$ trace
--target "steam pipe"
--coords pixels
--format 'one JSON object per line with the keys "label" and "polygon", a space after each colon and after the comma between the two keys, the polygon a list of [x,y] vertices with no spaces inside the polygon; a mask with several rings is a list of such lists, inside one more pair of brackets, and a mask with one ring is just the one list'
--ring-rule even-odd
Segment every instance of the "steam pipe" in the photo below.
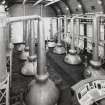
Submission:
{"label": "steam pipe", "polygon": [[58,20],[58,43],[61,43],[61,18],[58,18],[57,22]]}

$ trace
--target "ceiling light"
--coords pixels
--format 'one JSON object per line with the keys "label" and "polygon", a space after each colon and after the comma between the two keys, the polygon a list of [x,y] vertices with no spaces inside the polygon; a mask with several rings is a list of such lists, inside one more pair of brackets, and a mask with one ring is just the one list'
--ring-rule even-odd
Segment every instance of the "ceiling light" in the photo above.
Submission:
{"label": "ceiling light", "polygon": [[96,2],[101,5],[103,3],[101,2],[103,1],[99,0]]}
{"label": "ceiling light", "polygon": [[3,0],[2,2],[3,6],[6,2],[7,1]]}
{"label": "ceiling light", "polygon": [[69,9],[67,6],[66,8],[67,12]]}
{"label": "ceiling light", "polygon": [[78,8],[80,8],[81,10],[82,6],[81,4],[80,4],[78,4]]}

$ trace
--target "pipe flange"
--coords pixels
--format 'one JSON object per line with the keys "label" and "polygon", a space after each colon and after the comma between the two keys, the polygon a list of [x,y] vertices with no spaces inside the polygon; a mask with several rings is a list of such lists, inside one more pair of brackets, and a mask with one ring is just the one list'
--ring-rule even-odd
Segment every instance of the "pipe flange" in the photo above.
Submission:
{"label": "pipe flange", "polygon": [[57,46],[62,47],[62,44],[61,43],[57,43]]}
{"label": "pipe flange", "polygon": [[47,42],[48,47],[51,47],[52,48],[56,46],[56,43],[54,41],[51,41]]}
{"label": "pipe flange", "polygon": [[70,49],[69,52],[71,55],[75,55],[76,54],[76,50],[72,49]]}
{"label": "pipe flange", "polygon": [[90,60],[90,64],[92,67],[99,68],[101,67],[101,62],[99,61]]}
{"label": "pipe flange", "polygon": [[62,46],[56,46],[53,51],[54,53],[58,54],[62,54],[66,53],[66,51],[64,47]]}
{"label": "pipe flange", "polygon": [[40,75],[36,74],[35,76],[37,81],[40,82],[44,82],[48,80],[49,75],[48,71],[46,74],[42,75]]}
{"label": "pipe flange", "polygon": [[28,57],[29,62],[34,62],[37,58],[37,56],[35,55],[31,56]]}
{"label": "pipe flange", "polygon": [[24,48],[25,51],[29,51],[29,47],[28,46]]}

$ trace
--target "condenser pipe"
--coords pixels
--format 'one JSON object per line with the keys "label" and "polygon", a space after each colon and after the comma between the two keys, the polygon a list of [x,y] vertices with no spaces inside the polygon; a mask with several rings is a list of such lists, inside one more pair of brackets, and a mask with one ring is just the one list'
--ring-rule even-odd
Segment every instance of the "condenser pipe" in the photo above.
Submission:
{"label": "condenser pipe", "polygon": [[93,59],[94,61],[98,61],[99,60],[98,57],[99,53],[98,49],[98,45],[99,39],[98,40],[99,36],[100,33],[99,32],[100,27],[99,22],[99,17],[95,17],[93,20]]}

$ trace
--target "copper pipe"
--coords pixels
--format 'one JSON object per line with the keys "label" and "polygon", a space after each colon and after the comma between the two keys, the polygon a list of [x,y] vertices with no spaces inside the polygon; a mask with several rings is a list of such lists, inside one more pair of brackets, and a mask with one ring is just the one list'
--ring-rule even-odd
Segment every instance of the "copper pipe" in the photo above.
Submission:
{"label": "copper pipe", "polygon": [[67,23],[67,16],[65,14],[64,19],[64,35],[67,36],[67,31],[68,33],[67,28],[68,30]]}
{"label": "copper pipe", "polygon": [[[85,37],[84,42],[84,51],[88,52],[87,51],[87,39]],[[87,24],[84,24],[84,36],[87,37]]]}
{"label": "copper pipe", "polygon": [[30,16],[26,16],[14,17],[10,17],[6,19],[6,22],[9,23],[21,21],[26,20],[32,20],[32,19],[36,20],[40,18],[40,16],[36,15],[32,15]]}
{"label": "copper pipe", "polygon": [[53,23],[51,22],[53,22],[51,18],[50,25],[50,39],[53,39]]}
{"label": "copper pipe", "polygon": [[35,55],[35,41],[34,28],[34,23],[31,19],[29,22],[30,26],[29,30],[30,28],[30,30],[29,34],[30,32],[29,36],[30,34],[29,43],[30,41],[29,46],[29,56],[31,56]]}
{"label": "copper pipe", "polygon": [[74,50],[75,49],[74,46],[75,37],[74,34],[75,36],[74,31],[74,18],[72,18],[71,21],[71,34],[72,38],[71,43],[71,49]]}
{"label": "copper pipe", "polygon": [[100,27],[99,22],[99,17],[95,17],[93,20],[93,59],[94,61],[98,61],[98,57],[99,53],[98,49],[99,35],[100,35],[99,31]]}
{"label": "copper pipe", "polygon": [[79,19],[76,19],[76,29],[77,37],[77,41],[78,43],[76,44],[79,44],[79,40],[80,30],[80,24]]}
{"label": "copper pipe", "polygon": [[61,43],[61,18],[59,18],[57,19],[58,23],[57,25],[58,29],[56,30],[58,30],[57,34],[58,32],[58,43]]}
{"label": "copper pipe", "polygon": [[23,40],[25,43],[26,39],[26,33],[27,25],[26,21],[23,21]]}
{"label": "copper pipe", "polygon": [[46,66],[46,59],[45,46],[45,39],[44,28],[43,30],[44,26],[43,20],[39,20],[38,23],[38,42],[39,40],[38,45],[38,57],[37,61],[38,59],[37,64],[37,68],[38,68],[37,70],[37,74],[40,75],[45,75],[47,73]]}
{"label": "copper pipe", "polygon": [[29,45],[29,35],[30,27],[30,23],[29,25],[27,20],[26,23],[27,21],[26,25],[26,29],[25,42],[25,47],[28,47]]}
{"label": "copper pipe", "polygon": [[6,40],[5,37],[6,39],[5,35],[6,37],[5,30],[4,32],[6,25],[5,27],[3,23],[1,23],[0,26],[0,82],[1,82],[6,78],[7,74],[6,61]]}

